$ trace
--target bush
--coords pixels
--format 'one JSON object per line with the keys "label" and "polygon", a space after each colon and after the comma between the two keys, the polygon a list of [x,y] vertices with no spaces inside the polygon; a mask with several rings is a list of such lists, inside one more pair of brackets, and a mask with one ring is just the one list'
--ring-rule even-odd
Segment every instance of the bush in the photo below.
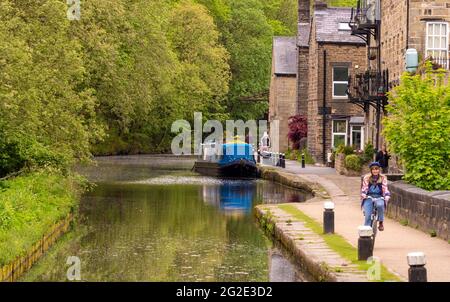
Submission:
{"label": "bush", "polygon": [[346,146],[342,144],[338,146],[336,150],[336,154],[342,154],[349,155],[354,154],[354,148],[351,146]]}
{"label": "bush", "polygon": [[353,154],[345,157],[345,167],[350,170],[357,171],[361,171],[362,166],[362,162],[360,157],[354,154]]}
{"label": "bush", "polygon": [[433,71],[429,62],[424,75],[411,75],[406,73],[402,76],[401,83],[389,95],[390,104],[386,107],[389,114],[383,119],[384,129],[384,134],[393,152],[400,157],[405,167],[405,180],[417,186],[427,190],[450,190],[450,86],[444,83],[444,71]]}
{"label": "bush", "polygon": [[4,188],[0,195],[0,267],[8,263],[26,251],[44,235],[54,223],[65,217],[77,207],[78,193],[81,188],[77,185],[78,181],[75,177],[66,177],[56,172],[42,171],[44,172],[34,172],[30,174],[2,182]]}
{"label": "bush", "polygon": [[301,115],[297,115],[289,118],[289,127],[288,138],[293,144],[293,150],[297,150],[301,148],[301,141],[302,139],[307,137],[307,118]]}
{"label": "bush", "polygon": [[0,133],[0,177],[3,177],[11,173],[21,170],[25,168],[32,169],[45,167],[64,168],[68,165],[69,159],[61,153],[55,151],[39,143],[35,140],[26,136],[7,138]]}
{"label": "bush", "polygon": [[364,152],[362,155],[361,160],[362,158],[363,163],[368,163],[372,161],[373,161],[373,157],[376,151],[373,145],[369,143],[365,145]]}
{"label": "bush", "polygon": [[303,149],[298,152],[298,155],[297,160],[301,162],[303,152],[305,155],[305,163],[308,164],[312,165],[315,164],[315,161],[311,154],[309,153],[307,149]]}

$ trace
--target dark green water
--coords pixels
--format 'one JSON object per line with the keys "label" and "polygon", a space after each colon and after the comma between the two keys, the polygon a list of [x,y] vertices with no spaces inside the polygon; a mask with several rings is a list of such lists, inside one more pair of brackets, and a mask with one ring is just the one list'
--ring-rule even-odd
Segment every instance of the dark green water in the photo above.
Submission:
{"label": "dark green water", "polygon": [[82,281],[304,281],[304,275],[289,258],[283,250],[276,247],[261,231],[255,222],[253,207],[257,204],[307,200],[309,196],[299,191],[289,189],[280,185],[260,180],[223,180],[196,175],[187,170],[177,170],[172,167],[190,166],[191,161],[175,161],[171,159],[150,157],[126,157],[122,158],[100,159],[98,167],[83,168],[79,170],[98,185],[93,190],[84,195],[79,208],[79,218],[71,232],[66,236],[24,277],[23,281],[66,281],[69,266],[66,262],[69,256],[79,257],[81,265],[80,273]]}

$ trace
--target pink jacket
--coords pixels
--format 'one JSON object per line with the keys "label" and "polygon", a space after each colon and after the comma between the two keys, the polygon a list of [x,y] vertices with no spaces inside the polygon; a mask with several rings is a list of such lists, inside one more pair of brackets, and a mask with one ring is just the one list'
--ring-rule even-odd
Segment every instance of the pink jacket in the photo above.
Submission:
{"label": "pink jacket", "polygon": [[[377,183],[381,183],[382,190],[382,194],[385,199],[386,206],[390,198],[390,193],[388,189],[387,177],[385,175],[381,174],[380,173],[380,177]],[[365,175],[362,182],[361,193],[361,202],[365,199],[367,198],[367,194],[369,190],[369,182],[371,175],[372,174],[369,174]]]}

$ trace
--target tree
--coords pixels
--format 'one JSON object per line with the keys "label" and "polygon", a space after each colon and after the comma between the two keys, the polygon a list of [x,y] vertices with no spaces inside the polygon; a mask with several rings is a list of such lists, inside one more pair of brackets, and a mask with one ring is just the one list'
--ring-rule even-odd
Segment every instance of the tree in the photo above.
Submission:
{"label": "tree", "polygon": [[11,167],[0,166],[1,174],[13,172],[27,166],[70,163],[73,159],[89,159],[91,142],[102,136],[102,130],[96,120],[96,100],[91,89],[81,85],[85,72],[80,45],[69,33],[69,21],[66,17],[67,5],[57,0],[37,1],[5,1],[0,2],[0,132],[0,152],[5,163],[17,163]]}
{"label": "tree", "polygon": [[289,118],[289,127],[288,138],[293,144],[293,149],[298,151],[301,147],[305,148],[303,147],[305,146],[301,146],[302,139],[303,139],[307,137],[307,119],[305,116],[301,115],[297,115]]}
{"label": "tree", "polygon": [[185,111],[182,117],[192,119],[194,111],[204,112],[205,118],[215,118],[223,116],[224,111],[223,102],[228,92],[228,86],[230,79],[230,68],[228,64],[229,55],[227,51],[219,42],[219,33],[213,20],[204,6],[195,3],[191,1],[181,1],[172,11],[169,18],[168,37],[179,62],[179,69],[174,82],[179,102]]}
{"label": "tree", "polygon": [[394,89],[389,95],[388,115],[383,119],[384,129],[384,134],[391,148],[401,159],[406,169],[405,179],[413,184],[428,190],[450,190],[450,86],[444,82],[445,71],[441,70],[436,72],[432,71],[431,65],[428,61],[424,74],[411,75],[406,72],[401,79],[401,84]]}

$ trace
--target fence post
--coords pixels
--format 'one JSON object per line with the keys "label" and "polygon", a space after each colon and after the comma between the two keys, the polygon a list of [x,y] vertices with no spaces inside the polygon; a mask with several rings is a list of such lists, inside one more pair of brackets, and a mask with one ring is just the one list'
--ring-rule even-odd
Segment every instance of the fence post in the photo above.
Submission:
{"label": "fence post", "polygon": [[359,226],[358,229],[359,238],[358,241],[358,260],[364,260],[364,261],[373,256],[373,242],[372,238],[373,232],[372,228],[369,226]]}
{"label": "fence post", "polygon": [[324,234],[333,234],[334,232],[334,210],[335,206],[333,202],[329,201],[324,203],[323,221],[323,225],[324,231],[323,229]]}
{"label": "fence post", "polygon": [[305,153],[302,153],[301,162],[302,168],[305,168],[306,164],[305,163]]}
{"label": "fence post", "polygon": [[426,261],[425,254],[422,252],[412,252],[407,255],[407,260],[408,264],[410,267],[408,271],[408,278],[409,282],[427,282],[427,271],[425,267]]}

